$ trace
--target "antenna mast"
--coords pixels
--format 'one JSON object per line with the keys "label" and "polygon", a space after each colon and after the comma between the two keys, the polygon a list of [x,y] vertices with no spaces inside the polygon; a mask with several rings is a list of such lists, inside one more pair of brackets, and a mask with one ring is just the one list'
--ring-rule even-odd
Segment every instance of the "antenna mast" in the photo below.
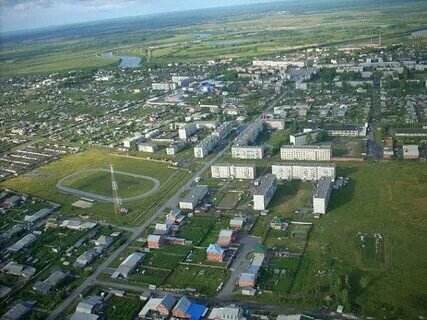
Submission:
{"label": "antenna mast", "polygon": [[111,175],[112,186],[112,190],[114,206],[114,211],[116,215],[120,215],[122,212],[121,208],[122,202],[121,198],[119,196],[118,189],[118,185],[115,178],[113,165],[111,163],[110,167]]}

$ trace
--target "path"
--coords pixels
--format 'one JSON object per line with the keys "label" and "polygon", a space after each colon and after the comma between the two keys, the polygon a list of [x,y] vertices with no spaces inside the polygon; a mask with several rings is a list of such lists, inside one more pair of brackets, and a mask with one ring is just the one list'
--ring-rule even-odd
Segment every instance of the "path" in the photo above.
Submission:
{"label": "path", "polygon": [[241,273],[245,272],[248,268],[251,262],[251,260],[247,258],[249,253],[260,243],[260,238],[251,236],[246,236],[239,241],[240,247],[237,255],[234,260],[230,269],[232,273],[228,281],[224,286],[220,293],[217,296],[218,299],[224,299],[228,297],[232,296],[234,288],[236,284]]}

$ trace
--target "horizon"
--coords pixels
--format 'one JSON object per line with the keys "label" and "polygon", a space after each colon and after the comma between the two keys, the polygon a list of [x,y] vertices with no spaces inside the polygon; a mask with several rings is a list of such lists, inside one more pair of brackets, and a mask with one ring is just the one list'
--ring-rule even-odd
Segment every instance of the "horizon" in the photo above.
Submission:
{"label": "horizon", "polygon": [[64,0],[60,1],[44,0],[0,0],[0,33],[5,34],[17,32],[28,32],[71,25],[139,17],[178,12],[183,12],[195,10],[212,9],[224,7],[228,7],[279,2],[284,2],[289,0],[217,0],[215,4],[205,3],[195,0],[186,0],[185,3],[176,4],[174,0],[147,0],[142,2],[134,0]]}

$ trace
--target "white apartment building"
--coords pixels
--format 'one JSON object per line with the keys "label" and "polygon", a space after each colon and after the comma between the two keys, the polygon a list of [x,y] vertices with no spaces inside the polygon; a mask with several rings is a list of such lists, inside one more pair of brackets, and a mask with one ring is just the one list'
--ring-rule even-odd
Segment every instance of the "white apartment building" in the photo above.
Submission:
{"label": "white apartment building", "polygon": [[322,177],[319,181],[317,186],[313,194],[313,213],[316,214],[326,214],[329,200],[330,198],[332,187],[332,182],[331,178],[327,177]]}
{"label": "white apartment building", "polygon": [[290,143],[296,146],[309,144],[308,143],[308,138],[310,135],[312,143],[317,141],[320,130],[313,130],[305,132],[294,134],[295,135],[290,135]]}
{"label": "white apartment building", "polygon": [[213,136],[217,136],[219,138],[223,138],[227,136],[230,133],[234,126],[234,122],[232,121],[228,121],[223,123],[219,126],[218,126],[212,134]]}
{"label": "white apartment building", "polygon": [[174,155],[184,148],[186,144],[182,141],[178,141],[169,145],[166,149],[166,154],[169,155]]}
{"label": "white apartment building", "polygon": [[258,186],[255,187],[253,194],[253,210],[266,210],[270,201],[273,197],[276,191],[277,187],[276,177],[272,174],[268,174],[263,176]]}
{"label": "white apartment building", "polygon": [[241,159],[263,159],[264,153],[264,147],[262,146],[232,146],[231,150],[232,152],[232,158]]}
{"label": "white apartment building", "polygon": [[305,63],[300,61],[287,61],[281,60],[277,61],[271,60],[254,60],[253,62],[253,66],[257,67],[266,68],[281,69],[285,69],[289,66],[291,66],[304,67]]}
{"label": "white apartment building", "polygon": [[195,147],[194,148],[194,154],[195,158],[203,158],[208,155],[211,150],[216,146],[219,141],[219,138],[215,136],[208,136],[203,140]]}
{"label": "white apartment building", "polygon": [[138,146],[138,150],[144,152],[150,153],[154,153],[158,148],[159,147],[155,144],[149,143],[139,143]]}
{"label": "white apartment building", "polygon": [[152,83],[152,90],[165,91],[175,90],[176,88],[176,84],[174,83],[164,82],[166,83]]}
{"label": "white apartment building", "polygon": [[285,145],[281,147],[281,160],[293,161],[297,160],[302,161],[330,161],[332,154],[332,150],[331,146],[303,146]]}
{"label": "white apartment building", "polygon": [[218,164],[220,165],[215,165],[211,166],[211,172],[212,178],[218,178],[227,179],[231,178],[242,179],[255,179],[256,173],[256,167],[254,164],[242,165],[222,164]]}
{"label": "white apartment building", "polygon": [[278,163],[272,165],[272,173],[280,180],[297,180],[312,181],[316,181],[323,177],[328,177],[334,180],[335,178],[335,164],[306,163]]}
{"label": "white apartment building", "polygon": [[189,123],[178,129],[178,131],[179,139],[186,140],[190,138],[198,129],[197,130],[197,125],[194,123]]}

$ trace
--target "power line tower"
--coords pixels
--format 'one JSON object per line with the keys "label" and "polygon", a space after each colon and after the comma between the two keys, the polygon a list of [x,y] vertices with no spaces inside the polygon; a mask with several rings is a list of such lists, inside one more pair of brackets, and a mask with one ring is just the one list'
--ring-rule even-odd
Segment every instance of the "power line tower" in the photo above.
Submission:
{"label": "power line tower", "polygon": [[118,185],[115,179],[114,170],[112,163],[110,166],[111,176],[112,186],[112,190],[114,206],[114,210],[116,215],[120,215],[122,212],[122,207],[121,209],[122,203],[122,201],[120,197],[119,196],[118,189]]}

